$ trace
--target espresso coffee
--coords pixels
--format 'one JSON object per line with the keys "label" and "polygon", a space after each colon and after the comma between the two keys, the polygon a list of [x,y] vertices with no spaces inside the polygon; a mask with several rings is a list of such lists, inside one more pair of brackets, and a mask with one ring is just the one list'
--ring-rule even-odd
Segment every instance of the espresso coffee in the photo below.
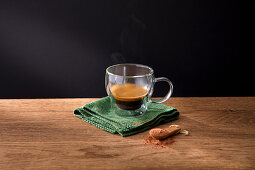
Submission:
{"label": "espresso coffee", "polygon": [[134,84],[127,83],[125,84],[119,85],[117,84],[113,85],[110,89],[113,96],[116,100],[116,104],[120,109],[131,110],[135,110],[140,108],[143,103],[143,98],[147,95],[148,91],[147,89],[146,89],[142,86]]}

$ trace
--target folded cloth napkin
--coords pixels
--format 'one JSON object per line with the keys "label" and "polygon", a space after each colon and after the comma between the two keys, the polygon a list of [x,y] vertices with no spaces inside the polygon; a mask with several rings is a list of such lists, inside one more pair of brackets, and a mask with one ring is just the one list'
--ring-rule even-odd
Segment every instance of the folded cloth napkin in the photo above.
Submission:
{"label": "folded cloth napkin", "polygon": [[111,101],[110,97],[104,97],[104,98],[94,101],[74,110],[74,115],[91,124],[101,129],[114,134],[119,134],[124,137],[139,133],[152,128],[160,124],[172,121],[178,119],[179,113],[175,108],[161,104],[150,103],[147,110],[145,114],[134,116],[121,116],[116,114],[111,108]]}

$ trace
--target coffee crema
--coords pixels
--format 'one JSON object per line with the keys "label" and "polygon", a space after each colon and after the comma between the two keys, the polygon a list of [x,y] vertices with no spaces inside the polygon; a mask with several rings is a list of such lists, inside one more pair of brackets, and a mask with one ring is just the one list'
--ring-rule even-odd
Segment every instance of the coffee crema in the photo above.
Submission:
{"label": "coffee crema", "polygon": [[143,102],[143,98],[147,95],[148,91],[142,86],[134,84],[133,84],[128,83],[120,85],[118,84],[113,85],[110,89],[113,96],[116,100],[116,103],[119,108],[127,110],[132,110],[139,109],[141,106]]}

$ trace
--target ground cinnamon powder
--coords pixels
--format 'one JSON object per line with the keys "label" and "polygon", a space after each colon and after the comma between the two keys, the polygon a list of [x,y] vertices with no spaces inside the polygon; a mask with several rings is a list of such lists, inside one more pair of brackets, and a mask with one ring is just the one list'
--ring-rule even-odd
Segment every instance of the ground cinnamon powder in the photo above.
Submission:
{"label": "ground cinnamon powder", "polygon": [[160,140],[164,139],[168,137],[170,132],[166,129],[156,128],[152,129],[149,131],[150,136],[154,137],[156,139]]}
{"label": "ground cinnamon powder", "polygon": [[189,132],[186,130],[181,130],[181,127],[178,125],[172,125],[168,127],[170,128],[165,129],[157,128],[151,129],[149,132],[149,137],[148,135],[145,139],[145,143],[148,144],[149,144],[154,147],[170,147],[174,142],[174,140],[169,137],[180,133],[185,134],[185,136],[189,135]]}
{"label": "ground cinnamon powder", "polygon": [[170,138],[167,138],[162,140],[158,140],[149,135],[149,137],[148,135],[145,139],[145,143],[148,144],[149,144],[153,147],[161,147],[163,148],[170,147],[172,143],[173,145],[174,141],[174,140]]}

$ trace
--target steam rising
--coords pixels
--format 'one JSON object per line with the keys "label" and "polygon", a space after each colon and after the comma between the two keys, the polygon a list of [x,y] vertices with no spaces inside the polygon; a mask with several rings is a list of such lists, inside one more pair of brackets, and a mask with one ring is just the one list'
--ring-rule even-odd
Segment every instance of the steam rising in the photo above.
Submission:
{"label": "steam rising", "polygon": [[120,39],[120,52],[116,52],[112,54],[111,55],[111,59],[113,63],[113,64],[122,63],[141,63],[143,54],[143,50],[144,38],[146,27],[146,26],[133,12],[133,14],[129,16],[126,23],[123,28],[121,32]]}

